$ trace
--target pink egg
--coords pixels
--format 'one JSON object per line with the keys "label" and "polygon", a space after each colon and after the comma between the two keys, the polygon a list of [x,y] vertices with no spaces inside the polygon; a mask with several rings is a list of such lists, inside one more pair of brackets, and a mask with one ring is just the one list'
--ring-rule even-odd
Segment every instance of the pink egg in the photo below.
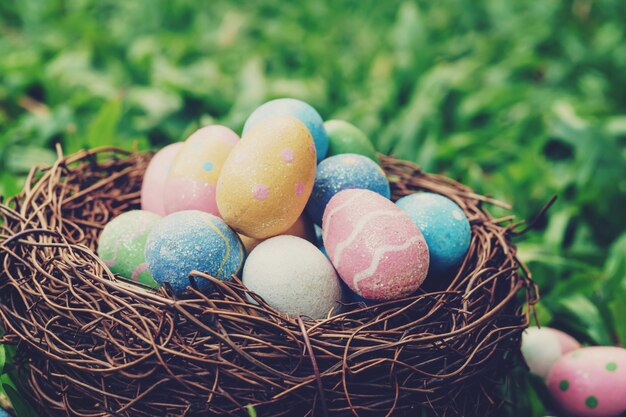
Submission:
{"label": "pink egg", "polygon": [[547,383],[549,391],[556,404],[565,414],[577,417],[612,417],[617,416],[626,411],[626,349],[615,347],[588,347],[575,350],[561,357],[552,368],[548,376]]}
{"label": "pink egg", "polygon": [[521,351],[528,366],[531,372],[545,379],[554,364],[562,355],[580,347],[580,345],[575,339],[561,331],[544,326],[540,328],[532,326],[523,332],[522,337]]}
{"label": "pink egg", "polygon": [[238,135],[228,128],[220,125],[210,125],[202,128],[193,133],[186,141],[173,162],[165,182],[164,205],[167,214],[187,210],[197,210],[213,214],[221,217],[216,202],[216,185],[224,162],[239,139]]}
{"label": "pink egg", "polygon": [[541,327],[551,333],[556,337],[560,345],[562,354],[568,353],[581,347],[580,343],[574,338],[566,333],[557,329],[552,328],[548,327]]}
{"label": "pink egg", "polygon": [[415,293],[427,275],[429,263],[429,252],[424,238],[419,230],[404,211],[387,199],[372,191],[360,189],[351,189],[338,192],[329,202],[325,210],[322,223],[324,245],[331,261],[341,277],[352,290],[366,299],[383,300],[397,299]]}
{"label": "pink egg", "polygon": [[163,216],[166,214],[163,201],[164,185],[169,171],[173,161],[184,144],[180,142],[168,145],[155,154],[149,164],[143,179],[141,193],[141,206],[143,210],[149,211]]}

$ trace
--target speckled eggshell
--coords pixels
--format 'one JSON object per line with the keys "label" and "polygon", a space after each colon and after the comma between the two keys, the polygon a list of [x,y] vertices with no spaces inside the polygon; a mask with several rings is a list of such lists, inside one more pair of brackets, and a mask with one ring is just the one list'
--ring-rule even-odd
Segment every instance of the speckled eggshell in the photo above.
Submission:
{"label": "speckled eggshell", "polygon": [[531,372],[545,379],[553,365],[562,355],[580,347],[580,345],[575,339],[561,331],[546,327],[540,327],[531,326],[522,333],[522,340],[521,351],[528,366]]}
{"label": "speckled eggshell", "polygon": [[580,417],[616,417],[626,411],[626,349],[615,347],[588,347],[575,350],[561,357],[554,365],[548,376],[547,383],[549,391],[554,401],[561,410],[569,416]]}
{"label": "speckled eggshell", "polygon": [[[296,236],[307,240],[313,243],[316,243],[316,237],[313,224],[306,214],[302,214],[297,220],[289,229],[282,233],[282,235],[287,235]],[[240,234],[239,236],[247,252],[249,253],[265,239],[256,239]]]}
{"label": "speckled eggshell", "polygon": [[165,182],[172,164],[177,154],[183,146],[183,142],[179,142],[168,145],[156,153],[151,160],[144,175],[141,191],[141,205],[142,209],[155,213],[161,216],[166,215],[164,204],[164,192]]}
{"label": "speckled eggshell", "polygon": [[422,283],[428,272],[429,259],[428,248],[420,230],[416,227],[407,214],[389,200],[373,191],[358,189],[340,191],[330,201],[324,214],[322,227],[324,245],[332,263],[345,283],[357,294],[369,300],[388,300],[400,298],[414,293]]}
{"label": "speckled eggshell", "polygon": [[144,254],[147,238],[154,225],[160,220],[161,216],[145,210],[134,210],[119,215],[106,224],[99,237],[98,244],[98,255],[113,273],[151,287],[159,287],[148,270]]}
{"label": "speckled eggshell", "polygon": [[328,138],[324,127],[323,120],[317,111],[309,104],[299,100],[291,98],[282,98],[269,101],[258,107],[248,118],[245,123],[243,130],[244,135],[259,124],[270,118],[278,116],[291,116],[301,121],[309,131],[314,140],[316,151],[317,163],[325,158],[328,152]]}
{"label": "speckled eggshell", "polygon": [[299,237],[284,235],[267,239],[256,247],[250,254],[243,270],[243,283],[252,291],[261,297],[272,307],[291,316],[301,315],[317,319],[325,318],[331,310],[337,311],[339,303],[342,299],[342,291],[339,279],[329,260],[311,243]]}
{"label": "speckled eggshell", "polygon": [[329,140],[329,150],[328,155],[331,156],[340,154],[351,153],[359,154],[367,157],[378,163],[378,158],[374,146],[364,132],[352,124],[342,120],[328,120],[324,124]]}
{"label": "speckled eggshell", "polygon": [[419,192],[399,199],[396,204],[407,213],[422,232],[429,248],[430,254],[430,263],[431,275],[447,274],[461,263],[467,253],[471,239],[471,231],[469,221],[460,207],[451,200],[438,194],[425,192]]}
{"label": "speckled eggshell", "polygon": [[262,239],[283,233],[294,224],[303,211],[312,189],[316,171],[315,147],[312,137],[303,123],[289,115],[267,119],[246,133],[233,150],[223,165],[217,188],[217,202],[220,212],[226,223],[240,233],[253,238]]}
{"label": "speckled eggshell", "polygon": [[198,210],[220,216],[216,201],[216,185],[224,162],[239,139],[238,135],[226,127],[219,125],[211,125],[199,129],[188,138],[174,160],[165,183],[164,204],[165,209],[168,214],[185,210]]}
{"label": "speckled eggshell", "polygon": [[[155,224],[148,237],[145,255],[148,267],[154,278],[161,284],[168,281],[176,294],[182,294],[190,283],[189,273],[195,270],[206,273],[218,279],[229,280],[234,274],[238,274],[241,269],[245,259],[245,251],[236,233],[227,226],[222,219],[214,215],[195,210],[172,213]],[[200,290],[208,290],[211,286],[210,281],[197,278],[196,283]]]}
{"label": "speckled eggshell", "polygon": [[325,208],[332,197],[339,192],[346,189],[365,189],[373,191],[388,199],[390,195],[390,185],[383,170],[373,161],[369,158],[358,154],[340,154],[325,159],[318,166],[314,186],[305,210],[316,224],[321,225]]}

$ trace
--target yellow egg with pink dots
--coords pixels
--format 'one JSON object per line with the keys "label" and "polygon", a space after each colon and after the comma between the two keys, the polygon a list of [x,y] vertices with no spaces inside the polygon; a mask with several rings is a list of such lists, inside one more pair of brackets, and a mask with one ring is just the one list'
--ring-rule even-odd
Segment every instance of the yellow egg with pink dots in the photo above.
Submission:
{"label": "yellow egg with pink dots", "polygon": [[173,161],[165,182],[163,195],[165,212],[169,214],[186,210],[197,210],[220,216],[216,201],[216,185],[224,162],[239,139],[238,135],[229,128],[219,125],[210,125],[197,130],[186,140]]}
{"label": "yellow egg with pink dots", "polygon": [[293,225],[302,213],[312,191],[316,170],[316,148],[310,132],[302,122],[290,116],[277,116],[265,120],[244,134],[223,164],[217,186],[217,205],[220,213],[227,224],[241,234],[258,239],[263,239],[283,233]]}

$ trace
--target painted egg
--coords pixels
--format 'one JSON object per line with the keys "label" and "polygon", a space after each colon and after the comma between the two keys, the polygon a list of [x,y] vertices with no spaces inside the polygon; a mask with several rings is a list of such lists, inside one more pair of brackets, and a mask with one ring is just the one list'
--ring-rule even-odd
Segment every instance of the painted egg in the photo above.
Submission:
{"label": "painted egg", "polygon": [[[313,243],[316,243],[316,237],[312,222],[310,220],[306,214],[302,214],[298,219],[291,227],[281,234],[296,236],[307,240]],[[239,236],[247,252],[249,253],[265,239],[256,239],[240,234]]]}
{"label": "painted egg", "polygon": [[619,416],[626,411],[626,349],[615,347],[586,347],[571,352],[561,357],[554,365],[548,376],[547,383],[549,392],[557,406],[567,415],[584,417],[608,417]]}
{"label": "painted egg", "polygon": [[534,326],[525,330],[522,335],[522,340],[521,351],[528,366],[531,372],[545,379],[555,362],[564,354],[579,348],[580,345],[575,339],[561,331],[546,327],[539,328]]}
{"label": "painted egg", "polygon": [[323,120],[317,111],[310,105],[302,101],[291,98],[282,98],[269,101],[258,107],[248,118],[245,123],[243,130],[244,135],[252,129],[269,118],[280,116],[291,116],[301,121],[309,131],[313,138],[315,144],[317,155],[317,163],[325,158],[328,152],[328,138],[324,127]]}
{"label": "painted egg", "polygon": [[343,280],[358,295],[371,300],[388,300],[400,298],[414,293],[422,283],[428,272],[429,259],[428,248],[422,234],[406,213],[389,200],[370,190],[353,189],[341,191],[332,198],[325,211],[322,224],[324,245],[332,263]]}
{"label": "painted egg", "polygon": [[216,185],[224,162],[240,138],[233,131],[221,125],[211,125],[199,129],[187,139],[173,162],[165,183],[164,204],[165,209],[168,214],[185,210],[198,210],[220,216],[216,201]]}
{"label": "painted egg", "polygon": [[272,307],[291,316],[301,315],[317,319],[325,318],[331,310],[337,311],[339,304],[342,299],[342,291],[339,279],[329,260],[311,243],[299,237],[283,235],[271,238],[266,240],[257,246],[250,254],[243,269],[243,282],[247,288],[261,297]]}
{"label": "painted egg", "polygon": [[140,283],[155,288],[159,286],[148,270],[144,254],[147,238],[154,226],[162,217],[146,210],[135,210],[121,214],[106,224],[99,237],[97,254],[109,268],[111,272]]}
{"label": "painted egg", "polygon": [[[168,282],[176,294],[182,294],[190,283],[189,274],[194,270],[207,273],[217,279],[228,280],[234,275],[239,273],[244,262],[245,251],[236,233],[227,226],[221,218],[208,213],[193,210],[174,213],[163,218],[156,223],[148,236],[145,255],[149,270],[152,274],[155,280],[161,284]],[[208,280],[197,278],[196,283],[199,290],[207,290],[212,286]]]}
{"label": "painted egg", "polygon": [[378,159],[376,152],[372,143],[363,131],[350,123],[342,120],[328,120],[324,125],[329,141],[329,156],[348,153],[360,154],[369,158],[378,163]]}
{"label": "painted egg", "polygon": [[318,166],[314,186],[305,210],[316,224],[321,224],[325,208],[332,197],[339,192],[346,189],[365,189],[373,191],[388,199],[390,195],[390,185],[383,170],[373,161],[369,158],[358,154],[342,154],[329,157],[321,162]]}
{"label": "painted egg", "polygon": [[396,203],[400,208],[407,212],[413,221],[423,234],[430,252],[430,263],[431,275],[436,275],[448,273],[462,262],[469,248],[471,237],[470,224],[462,209],[450,199],[435,193],[420,192],[400,198]]}
{"label": "painted egg", "polygon": [[172,164],[177,154],[184,144],[179,142],[168,145],[156,153],[150,162],[144,175],[141,191],[141,209],[149,211],[164,217],[166,213],[164,205],[164,188],[166,179]]}
{"label": "painted egg", "polygon": [[294,224],[303,211],[312,189],[316,171],[315,146],[308,130],[299,120],[289,116],[269,118],[245,134],[223,165],[217,188],[217,203],[221,214],[225,221],[238,232],[250,237],[260,239],[281,234]]}

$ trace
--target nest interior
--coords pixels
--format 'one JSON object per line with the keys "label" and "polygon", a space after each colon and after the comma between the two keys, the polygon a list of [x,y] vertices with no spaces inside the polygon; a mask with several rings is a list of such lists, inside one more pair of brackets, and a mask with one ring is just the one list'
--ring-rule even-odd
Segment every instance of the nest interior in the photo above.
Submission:
{"label": "nest interior", "polygon": [[528,307],[537,300],[536,288],[510,240],[514,233],[511,218],[494,219],[482,208],[485,203],[497,203],[446,177],[424,173],[415,165],[384,156],[380,160],[390,179],[394,200],[417,190],[433,191],[449,197],[462,207],[472,224],[471,247],[456,276],[445,282],[430,282],[411,297],[371,306],[355,305],[341,313],[317,322],[303,317],[286,317],[260,301],[258,306],[247,301],[246,290],[240,281],[223,282],[197,271],[193,278],[213,280],[215,290],[209,295],[193,290],[188,297],[177,299],[165,289],[153,293],[112,274],[95,253],[98,234],[109,220],[125,211],[138,208],[141,179],[151,155],[108,148],[61,156],[53,166],[33,170],[22,193],[0,205],[0,316],[5,332],[3,342],[18,345],[18,362],[24,376],[23,384],[45,416],[171,416],[248,415],[251,405],[259,416],[490,415],[502,404],[501,386],[518,354],[521,332],[528,323]]}

